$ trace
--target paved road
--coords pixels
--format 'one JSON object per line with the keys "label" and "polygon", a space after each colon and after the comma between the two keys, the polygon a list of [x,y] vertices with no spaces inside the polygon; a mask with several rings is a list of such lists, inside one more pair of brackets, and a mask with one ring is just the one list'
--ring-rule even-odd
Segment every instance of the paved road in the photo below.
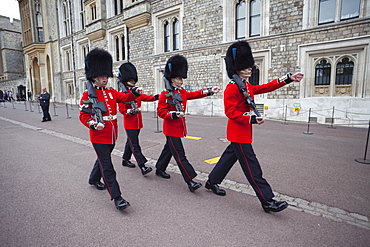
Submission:
{"label": "paved road", "polygon": [[[6,109],[2,103],[0,108],[1,164],[0,182],[2,187],[0,207],[1,224],[0,239],[1,246],[230,246],[263,246],[270,245],[293,246],[367,246],[370,241],[370,192],[370,165],[358,163],[354,159],[364,157],[367,128],[351,128],[339,126],[334,130],[322,125],[310,125],[311,135],[302,134],[307,130],[307,125],[292,123],[284,125],[279,122],[269,121],[254,128],[254,148],[262,166],[265,177],[272,186],[278,197],[288,200],[291,206],[286,210],[277,214],[264,213],[237,163],[233,168],[222,185],[227,190],[227,196],[220,197],[202,188],[191,194],[174,164],[168,168],[172,176],[170,180],[164,180],[151,173],[144,178],[138,170],[120,166],[120,158],[125,140],[124,130],[120,127],[120,137],[113,155],[113,159],[124,197],[133,205],[123,212],[116,210],[106,191],[97,191],[87,183],[89,173],[95,159],[86,128],[79,123],[77,106],[68,107],[68,115],[66,105],[57,104],[56,117],[51,107],[52,122],[41,123],[41,114],[35,106],[32,112],[22,104],[6,104]],[[204,161],[219,157],[228,143],[224,141],[226,120],[222,117],[205,117],[188,115],[187,120],[189,136],[202,139],[183,139],[188,158],[198,172],[198,181],[204,181],[214,165]],[[165,141],[163,134],[155,132],[161,129],[161,122],[150,112],[144,114],[144,126],[140,138],[143,151],[149,160],[148,164],[154,166]]]}

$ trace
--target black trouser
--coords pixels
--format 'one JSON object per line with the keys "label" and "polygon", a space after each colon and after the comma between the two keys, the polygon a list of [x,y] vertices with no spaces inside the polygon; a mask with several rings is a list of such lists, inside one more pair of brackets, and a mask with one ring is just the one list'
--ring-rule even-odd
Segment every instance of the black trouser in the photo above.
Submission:
{"label": "black trouser", "polygon": [[116,144],[100,144],[92,143],[92,144],[97,155],[97,159],[94,165],[90,175],[90,182],[96,182],[100,180],[102,176],[104,182],[111,197],[113,199],[121,195],[120,187],[116,179],[116,175],[111,158],[111,154]]}
{"label": "black trouser", "polygon": [[125,146],[124,152],[122,158],[127,161],[130,160],[132,154],[133,154],[138,165],[141,166],[143,165],[148,161],[142,153],[141,148],[139,142],[139,137],[140,129],[126,129],[127,140]]}
{"label": "black trouser", "polygon": [[180,137],[174,137],[166,136],[166,143],[157,161],[156,168],[161,171],[165,171],[170,161],[172,156],[173,156],[180,170],[185,182],[192,180],[197,175],[192,165],[190,164],[185,155],[185,151]]}
{"label": "black trouser", "polygon": [[262,177],[262,170],[252,147],[251,143],[232,143],[225,149],[220,159],[213,169],[209,175],[209,179],[211,183],[220,184],[237,160],[238,160],[247,179],[254,190],[257,196],[261,202],[270,201],[274,196],[271,188],[267,181]]}
{"label": "black trouser", "polygon": [[43,105],[41,106],[43,113],[43,121],[47,121],[51,120],[51,117],[49,113],[49,105]]}

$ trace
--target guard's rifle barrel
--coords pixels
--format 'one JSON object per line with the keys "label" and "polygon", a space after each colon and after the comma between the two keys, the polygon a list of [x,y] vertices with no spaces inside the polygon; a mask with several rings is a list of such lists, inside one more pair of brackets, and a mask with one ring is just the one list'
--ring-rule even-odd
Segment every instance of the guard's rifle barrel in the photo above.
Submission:
{"label": "guard's rifle barrel", "polygon": [[257,117],[261,117],[261,115],[258,111],[255,103],[251,96],[249,95],[247,90],[241,78],[236,74],[234,74],[233,77],[234,80],[237,85],[238,85],[239,89],[245,97],[247,103],[254,112],[255,113]]}
{"label": "guard's rifle barrel", "polygon": [[176,111],[180,112],[184,112],[184,111],[181,105],[182,99],[180,94],[179,93],[175,93],[174,90],[173,86],[170,83],[166,77],[164,77],[165,87],[169,94],[172,98],[172,104],[174,104],[176,108]]}

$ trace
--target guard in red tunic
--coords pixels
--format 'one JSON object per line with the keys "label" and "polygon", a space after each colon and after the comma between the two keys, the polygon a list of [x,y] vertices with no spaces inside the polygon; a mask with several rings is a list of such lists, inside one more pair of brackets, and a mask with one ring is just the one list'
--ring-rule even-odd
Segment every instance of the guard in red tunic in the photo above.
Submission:
{"label": "guard in red tunic", "polygon": [[156,175],[160,176],[167,179],[171,176],[165,172],[172,156],[174,158],[189,189],[192,192],[201,187],[201,183],[194,182],[193,179],[197,175],[192,165],[190,164],[185,155],[185,151],[181,139],[183,137],[187,135],[186,131],[185,114],[187,101],[205,97],[219,92],[221,88],[215,87],[211,88],[207,88],[192,92],[188,92],[182,87],[184,78],[187,78],[188,63],[185,57],[179,55],[175,55],[168,60],[165,67],[164,76],[167,81],[166,90],[161,93],[159,97],[157,110],[158,116],[164,119],[163,124],[163,132],[166,137],[166,143],[156,164]]}
{"label": "guard in red tunic", "polygon": [[[142,115],[140,109],[142,101],[154,101],[158,100],[158,95],[149,95],[141,94],[138,98],[133,101],[119,104],[119,110],[123,115],[123,120],[124,127],[126,131],[127,140],[125,146],[122,158],[122,165],[127,166],[132,168],[136,166],[130,160],[132,153],[141,171],[142,175],[145,175],[152,171],[152,167],[146,167],[145,164],[147,160],[143,154],[139,142],[139,137],[140,131],[143,127]],[[122,92],[129,93],[131,92],[132,88],[134,88],[138,80],[137,71],[135,66],[132,63],[128,62],[121,65],[118,71],[118,77]]]}
{"label": "guard in red tunic", "polygon": [[[260,201],[265,212],[278,212],[288,207],[287,201],[275,201],[273,192],[269,184],[262,176],[262,170],[252,147],[252,124],[261,124],[265,121],[263,117],[256,117],[256,115],[250,115],[251,108],[242,92],[234,80],[231,80],[224,91],[224,107],[225,113],[228,118],[227,131],[227,139],[231,142],[222,155],[219,161],[209,175],[209,179],[206,183],[205,187],[212,190],[216,194],[222,196],[226,195],[225,190],[220,189],[218,184],[220,184],[237,160],[238,160],[246,177],[251,185]],[[251,76],[252,67],[254,66],[254,60],[251,49],[248,43],[244,41],[240,41],[233,44],[228,48],[225,59],[227,72],[230,79],[236,74],[241,78],[248,95],[253,99],[255,95],[273,91],[293,81],[299,82],[303,77],[303,73],[296,73],[292,75],[289,73],[284,77],[272,80],[270,83],[255,86],[248,83],[247,79]]]}
{"label": "guard in red tunic", "polygon": [[[108,77],[113,77],[112,68],[112,57],[107,51],[97,48],[89,52],[85,59],[85,70],[87,81],[88,91],[83,92],[80,103],[80,114],[79,118],[82,124],[89,128],[91,142],[97,155],[97,159],[91,172],[89,180],[89,184],[94,185],[97,189],[102,190],[107,189],[111,198],[114,202],[117,209],[124,209],[130,206],[129,202],[122,198],[120,188],[116,178],[116,173],[113,166],[111,158],[111,153],[113,150],[118,136],[117,117],[117,103],[131,101],[135,100],[143,92],[142,88],[136,88],[127,94],[121,93],[110,87],[107,87]],[[103,178],[104,184],[99,181]]]}

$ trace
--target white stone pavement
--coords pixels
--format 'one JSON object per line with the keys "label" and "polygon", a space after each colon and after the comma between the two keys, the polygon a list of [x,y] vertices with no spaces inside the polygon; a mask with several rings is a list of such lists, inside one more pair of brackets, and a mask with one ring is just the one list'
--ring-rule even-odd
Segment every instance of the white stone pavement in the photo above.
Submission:
{"label": "white stone pavement", "polygon": [[[303,212],[316,216],[328,218],[335,221],[347,223],[359,227],[370,230],[370,222],[369,217],[355,213],[346,211],[339,208],[331,207],[320,203],[308,201],[300,198],[296,198],[285,195],[278,192],[274,192],[277,200],[284,200],[288,202],[290,206],[287,208]],[[1,117],[0,119],[20,126],[45,133],[63,139],[90,147],[91,145],[90,141],[86,140],[54,131],[41,128],[21,122]],[[231,180],[225,179],[220,186],[227,189],[246,194],[256,196],[251,186],[247,184],[239,183]],[[198,176],[196,178],[197,180],[206,182],[209,174],[197,171]],[[170,163],[166,171],[180,174],[180,171],[177,166]],[[149,160],[146,164],[154,167],[156,163],[156,159],[146,158]],[[112,154],[119,157],[122,157],[122,151],[115,149]]]}

